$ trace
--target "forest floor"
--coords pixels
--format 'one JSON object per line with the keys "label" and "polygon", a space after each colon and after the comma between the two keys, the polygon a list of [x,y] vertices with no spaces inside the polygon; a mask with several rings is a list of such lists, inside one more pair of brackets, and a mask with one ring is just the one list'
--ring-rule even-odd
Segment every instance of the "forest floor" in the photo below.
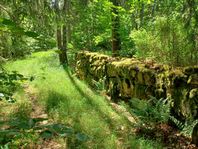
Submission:
{"label": "forest floor", "polygon": [[[4,147],[15,148],[43,148],[48,149],[52,148],[56,149],[60,148],[95,149],[99,148],[110,149],[145,149],[178,148],[194,148],[196,147],[190,144],[190,138],[182,136],[173,128],[167,125],[162,124],[156,125],[155,130],[149,131],[136,126],[138,122],[127,110],[125,107],[111,102],[104,97],[89,88],[86,83],[79,80],[72,74],[70,69],[66,69],[60,66],[59,67],[58,57],[56,53],[52,51],[35,53],[24,59],[8,62],[5,67],[11,71],[17,71],[30,79],[22,84],[22,88],[18,89],[14,96],[16,102],[11,104],[4,102],[0,103],[1,108],[0,111],[1,121],[10,121],[16,123],[19,119],[21,124],[14,125],[15,130],[17,127],[17,135],[9,131],[12,135],[6,136]],[[13,129],[13,125],[5,125],[0,129]],[[24,127],[24,123],[29,126],[31,125],[31,128]],[[160,141],[161,137],[165,141]],[[172,141],[166,141],[170,139]]]}

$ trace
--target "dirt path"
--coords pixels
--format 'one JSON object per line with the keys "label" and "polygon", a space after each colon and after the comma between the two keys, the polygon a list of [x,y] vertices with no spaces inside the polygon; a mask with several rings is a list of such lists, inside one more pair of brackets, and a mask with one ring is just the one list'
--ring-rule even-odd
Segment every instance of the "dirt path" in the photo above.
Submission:
{"label": "dirt path", "polygon": [[[24,86],[24,90],[26,95],[30,101],[31,103],[32,110],[31,114],[31,118],[37,118],[48,119],[38,123],[40,124],[38,125],[44,125],[53,124],[53,120],[49,118],[47,113],[46,112],[44,107],[39,103],[38,99],[38,95],[39,93],[37,89],[28,84],[25,84]],[[54,139],[47,140],[41,139],[40,140],[41,143],[40,143],[34,146],[33,148],[40,149],[62,149],[66,148],[65,145],[66,147],[65,143],[63,144],[61,144]],[[111,100],[107,99],[111,106],[116,112],[121,114],[132,124],[136,123],[136,121],[128,111],[124,108],[117,104],[112,102]]]}
{"label": "dirt path", "polygon": [[[190,139],[185,137],[178,133],[175,129],[170,126],[166,124],[162,124],[160,125],[155,127],[151,134],[147,132],[145,128],[139,129],[139,130],[136,128],[132,128],[135,135],[139,135],[143,134],[149,138],[149,137],[154,138],[163,138],[166,148],[172,148],[181,149],[179,148],[186,149],[197,149],[197,147],[196,147],[190,143]],[[39,125],[43,125],[52,124],[54,123],[52,119],[49,118],[47,113],[45,112],[45,108],[39,103],[38,98],[38,93],[37,89],[27,84],[24,87],[25,93],[28,98],[31,102],[32,110],[31,114],[31,118],[37,118],[48,119],[39,123]],[[67,148],[64,142],[60,143],[60,141],[58,142],[56,138],[52,138],[54,139],[50,139],[44,140],[46,139],[40,139],[39,142],[41,142],[32,147],[38,149],[62,149]],[[119,105],[115,103],[113,103],[106,95],[106,98],[111,106],[116,112],[121,114],[132,124],[138,123],[138,120],[131,115],[126,109]]]}
{"label": "dirt path", "polygon": [[[38,123],[40,124],[37,125],[43,125],[52,124],[53,122],[53,120],[49,119],[48,115],[45,111],[41,104],[39,104],[38,99],[38,91],[34,88],[31,86],[27,84],[25,84],[24,87],[25,93],[28,98],[31,102],[32,111],[31,114],[31,118],[37,118],[48,119]],[[63,144],[61,144],[54,139],[49,139],[47,140],[43,139],[38,140],[41,142],[33,147],[33,148],[40,149],[64,149],[65,147],[65,145]]]}

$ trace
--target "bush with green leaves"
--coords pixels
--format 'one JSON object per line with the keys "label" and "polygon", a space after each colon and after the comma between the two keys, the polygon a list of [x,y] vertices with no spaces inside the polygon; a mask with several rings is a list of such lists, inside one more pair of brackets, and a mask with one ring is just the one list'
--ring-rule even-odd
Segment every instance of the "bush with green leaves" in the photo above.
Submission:
{"label": "bush with green leaves", "polygon": [[163,123],[168,122],[170,114],[170,106],[171,102],[167,99],[163,99],[157,100],[157,99],[153,97],[152,96],[150,100],[142,100],[134,98],[135,99],[130,100],[131,112],[137,116],[143,124],[151,125],[155,123]]}
{"label": "bush with green leaves", "polygon": [[166,63],[177,66],[190,65],[196,65],[197,63],[197,57],[198,53],[196,49],[197,48],[192,41],[193,40],[189,41],[189,34],[183,26],[181,22],[175,18],[169,19],[171,18],[163,17],[156,17],[155,21],[154,21],[147,25],[151,28],[144,29],[132,30],[130,36],[131,41],[135,43],[136,55],[139,57],[146,58],[150,58],[154,59],[159,62]]}
{"label": "bush with green leaves", "polygon": [[74,129],[65,125],[57,123],[53,124],[46,124],[40,125],[39,123],[48,119],[42,118],[38,118],[20,119],[15,118],[8,121],[0,121],[0,126],[5,125],[10,128],[6,129],[0,129],[0,147],[7,146],[5,145],[12,147],[16,147],[19,145],[16,141],[22,139],[23,144],[25,144],[24,141],[27,141],[28,144],[28,140],[23,140],[24,138],[28,139],[28,136],[35,140],[36,141],[40,137],[44,139],[51,139],[55,137],[60,137],[67,138],[78,141],[79,143],[81,142],[85,142],[90,139],[89,138],[86,134],[79,132],[74,131]]}
{"label": "bush with green leaves", "polygon": [[13,102],[15,101],[12,96],[13,95],[15,90],[19,87],[20,87],[20,82],[27,80],[27,78],[26,78],[22,75],[16,72],[17,71],[8,72],[3,69],[1,70],[0,71],[0,100],[7,100],[9,102]]}
{"label": "bush with green leaves", "polygon": [[32,31],[30,31],[21,26],[17,23],[14,20],[3,17],[0,16],[0,30],[2,34],[2,35],[0,38],[0,55],[7,58],[18,58],[30,53],[30,51],[27,42],[28,37],[30,37],[36,39],[39,35],[36,33]]}

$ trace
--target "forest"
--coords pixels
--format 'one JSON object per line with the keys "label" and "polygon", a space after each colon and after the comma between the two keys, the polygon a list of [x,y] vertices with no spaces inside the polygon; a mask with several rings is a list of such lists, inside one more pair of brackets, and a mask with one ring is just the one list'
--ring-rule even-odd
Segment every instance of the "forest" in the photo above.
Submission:
{"label": "forest", "polygon": [[192,0],[0,0],[0,149],[30,149],[68,149],[156,149],[198,149],[198,0]]}

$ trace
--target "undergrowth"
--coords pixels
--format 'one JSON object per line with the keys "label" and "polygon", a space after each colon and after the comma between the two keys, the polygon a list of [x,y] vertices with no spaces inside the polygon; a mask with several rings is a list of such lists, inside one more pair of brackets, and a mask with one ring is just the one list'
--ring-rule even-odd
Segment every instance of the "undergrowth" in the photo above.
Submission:
{"label": "undergrowth", "polygon": [[170,107],[171,101],[169,101],[166,99],[159,99],[159,100],[154,97],[151,97],[150,100],[145,100],[135,99],[131,99],[129,104],[131,108],[131,113],[135,114],[144,124],[151,125],[158,123],[167,123],[169,119],[170,115]]}
{"label": "undergrowth", "polygon": [[151,141],[154,140],[161,144],[165,147],[174,148],[189,147],[191,143],[191,139],[190,139],[192,132],[193,128],[197,122],[197,120],[188,120],[184,123],[181,122],[174,117],[171,113],[171,100],[165,99],[161,99],[157,100],[156,98],[152,97],[151,96],[150,100],[142,100],[134,98],[130,100],[131,101],[127,104],[126,104],[122,102],[120,104],[126,108],[132,113],[132,115],[136,117],[137,121],[138,122],[134,125],[136,129],[135,134],[141,138],[143,137],[144,138]]}
{"label": "undergrowth", "polygon": [[[86,136],[76,134],[76,135],[67,139],[68,148],[94,148],[103,148],[107,149],[124,148],[133,148],[133,147],[142,149],[157,148],[161,148],[160,144],[154,140],[150,140],[142,137],[135,137],[133,133],[133,128],[131,124],[120,114],[114,111],[111,107],[108,102],[105,98],[100,96],[90,89],[88,87],[84,82],[78,80],[75,75],[71,73],[70,68],[63,68],[59,63],[57,54],[53,51],[49,51],[47,52],[41,52],[35,53],[28,57],[24,59],[11,62],[6,64],[6,68],[11,71],[18,71],[23,75],[31,78],[31,82],[29,82],[29,85],[32,86],[38,90],[37,97],[38,103],[44,107],[50,119],[52,119],[54,123],[58,123],[63,124],[71,128],[76,132],[80,132]],[[82,139],[75,139],[79,137]],[[37,144],[36,140],[34,143]],[[88,139],[84,141],[87,137]]]}

